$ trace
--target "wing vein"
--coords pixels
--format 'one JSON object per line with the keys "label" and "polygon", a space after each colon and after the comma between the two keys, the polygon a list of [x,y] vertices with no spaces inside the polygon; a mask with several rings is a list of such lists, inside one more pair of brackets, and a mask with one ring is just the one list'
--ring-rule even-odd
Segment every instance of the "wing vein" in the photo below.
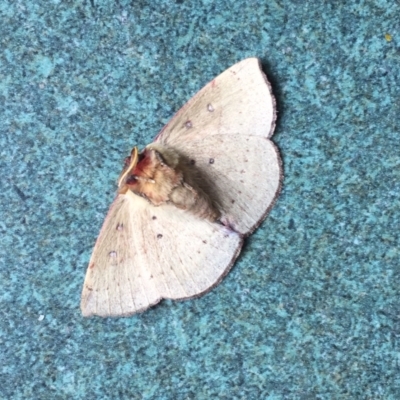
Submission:
{"label": "wing vein", "polygon": [[[177,275],[174,268],[171,265],[170,268],[172,271],[175,277],[177,282],[178,282],[186,296],[188,296],[188,293],[185,287],[180,280]],[[168,252],[168,249],[171,255],[172,256],[168,257],[171,261],[172,260],[175,258],[172,255],[172,253],[170,247],[166,246],[164,246],[161,244],[160,243],[160,247],[162,247],[162,254],[163,252],[164,254],[163,249],[166,248]],[[163,257],[164,261],[168,260],[166,259],[168,258],[164,256]],[[178,254],[178,258],[180,258],[178,252],[175,253]]]}

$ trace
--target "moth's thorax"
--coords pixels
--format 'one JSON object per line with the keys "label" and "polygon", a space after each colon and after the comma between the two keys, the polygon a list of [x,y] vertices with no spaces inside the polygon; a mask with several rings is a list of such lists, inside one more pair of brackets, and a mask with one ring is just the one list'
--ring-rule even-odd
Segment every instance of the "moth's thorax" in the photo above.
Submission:
{"label": "moth's thorax", "polygon": [[[215,221],[220,217],[220,213],[208,196],[196,183],[198,179],[198,173],[193,165],[185,160],[178,152],[171,148],[160,144],[151,144],[144,149],[140,154],[136,164],[126,177],[125,181],[122,188],[120,188],[120,193],[129,190],[145,198],[156,207],[166,203],[170,203],[181,209],[189,211],[200,217]],[[130,165],[130,159],[128,158],[125,164]]]}

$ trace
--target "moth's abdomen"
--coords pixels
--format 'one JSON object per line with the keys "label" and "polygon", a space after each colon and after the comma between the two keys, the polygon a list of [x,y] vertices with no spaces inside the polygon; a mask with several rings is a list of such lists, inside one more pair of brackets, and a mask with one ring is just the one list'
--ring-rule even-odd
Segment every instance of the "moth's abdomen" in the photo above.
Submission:
{"label": "moth's abdomen", "polygon": [[170,199],[172,204],[179,208],[189,212],[202,219],[206,219],[212,222],[214,222],[220,218],[221,214],[217,208],[212,202],[210,198],[201,189],[192,187],[188,183],[184,182],[178,187],[174,188],[170,195]]}

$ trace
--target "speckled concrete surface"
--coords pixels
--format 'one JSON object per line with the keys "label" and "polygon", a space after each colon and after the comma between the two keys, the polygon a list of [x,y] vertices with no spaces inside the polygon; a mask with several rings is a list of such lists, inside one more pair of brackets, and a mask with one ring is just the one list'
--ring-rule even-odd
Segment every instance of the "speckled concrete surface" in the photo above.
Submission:
{"label": "speckled concrete surface", "polygon": [[[392,1],[219,1],[16,1],[0,1],[0,235],[0,399],[400,399],[399,195],[400,161],[400,4]],[[234,63],[249,56],[261,57],[277,98],[279,118],[274,139],[283,154],[285,177],[283,192],[269,217],[249,240],[233,270],[215,290],[200,299],[183,302],[164,302],[144,314],[127,319],[82,319],[79,309],[80,291],[91,249],[115,190],[115,180],[132,145],[148,144],[171,115],[205,83]]]}

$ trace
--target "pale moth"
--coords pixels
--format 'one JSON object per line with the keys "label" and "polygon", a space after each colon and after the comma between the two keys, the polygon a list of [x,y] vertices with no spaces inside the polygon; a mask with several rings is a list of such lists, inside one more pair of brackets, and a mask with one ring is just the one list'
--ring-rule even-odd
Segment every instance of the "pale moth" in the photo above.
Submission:
{"label": "pale moth", "polygon": [[202,295],[217,285],[228,272],[240,252],[244,238],[254,231],[272,207],[280,190],[282,177],[281,161],[278,150],[269,138],[273,135],[276,117],[275,101],[268,80],[262,71],[258,58],[249,58],[235,64],[210,82],[182,107],[162,130],[151,144],[138,154],[136,146],[127,160],[118,182],[118,193],[107,215],[92,253],[84,282],[81,300],[81,312],[85,316],[119,317],[141,312],[165,299],[184,300]]}

